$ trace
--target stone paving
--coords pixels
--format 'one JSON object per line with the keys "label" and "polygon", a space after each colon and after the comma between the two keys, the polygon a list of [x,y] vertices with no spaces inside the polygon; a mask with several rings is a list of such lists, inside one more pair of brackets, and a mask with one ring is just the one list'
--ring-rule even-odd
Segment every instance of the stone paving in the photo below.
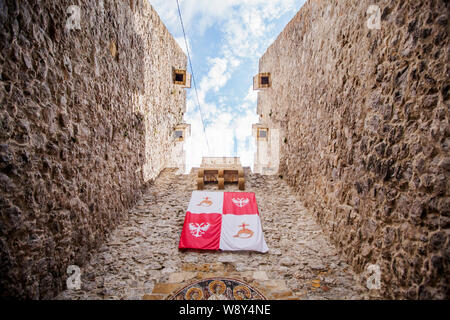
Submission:
{"label": "stone paving", "polygon": [[[108,241],[91,255],[90,263],[81,267],[82,290],[67,290],[58,295],[55,299],[165,299],[177,289],[198,279],[221,276],[234,278],[245,281],[259,290],[269,299],[369,299],[369,291],[360,285],[350,267],[340,259],[335,248],[331,245],[314,220],[287,184],[277,176],[264,176],[246,173],[246,191],[255,192],[262,221],[266,241],[270,249],[267,254],[248,252],[205,252],[193,250],[179,251],[178,244],[186,210],[192,191],[196,190],[194,171],[189,175],[176,175],[173,169],[166,169],[160,175],[141,200],[129,213],[120,226],[110,234]],[[225,190],[237,190],[237,185],[227,185]],[[216,189],[217,185],[208,185],[205,189]]]}

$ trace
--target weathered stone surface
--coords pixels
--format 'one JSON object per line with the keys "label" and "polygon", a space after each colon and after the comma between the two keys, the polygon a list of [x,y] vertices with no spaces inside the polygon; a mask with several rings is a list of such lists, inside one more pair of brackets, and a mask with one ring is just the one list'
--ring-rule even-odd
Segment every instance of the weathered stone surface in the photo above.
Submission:
{"label": "weathered stone surface", "polygon": [[254,273],[253,271],[252,277],[253,275],[253,279],[262,281],[269,280],[269,279],[266,272],[264,271],[255,271]]}
{"label": "weathered stone surface", "polygon": [[[308,1],[271,46],[260,60],[259,72],[271,72],[272,87],[258,92],[258,110],[261,122],[280,130],[280,175],[298,192],[306,208],[310,210],[349,264],[366,280],[364,272],[369,264],[377,264],[381,267],[383,296],[387,298],[436,298],[449,297],[448,287],[449,261],[438,258],[449,245],[449,226],[442,221],[448,214],[448,198],[450,175],[448,168],[449,143],[449,70],[448,1],[363,1],[332,1]],[[382,13],[380,29],[370,29],[367,22],[377,17],[368,13],[369,6],[376,4]],[[321,268],[322,262],[318,260],[308,266]],[[394,256],[404,257],[397,261]]]}
{"label": "weathered stone surface", "polygon": [[[146,0],[78,1],[81,11],[80,29],[66,30],[70,1],[0,1],[0,277],[1,297],[49,299],[65,288],[67,265],[75,264],[82,267],[82,288],[77,291],[63,291],[58,299],[163,299],[182,283],[217,276],[239,277],[262,289],[269,299],[349,299],[377,297],[419,299],[448,299],[450,202],[448,194],[450,169],[449,82],[448,0],[377,1],[381,14],[381,30],[368,28],[370,0],[328,1],[309,0],[260,60],[260,72],[271,72],[271,87],[259,93],[258,114],[270,131],[279,133],[280,159],[272,158],[281,169],[277,177],[248,175],[247,190],[256,192],[270,253],[266,254],[178,251],[177,246],[190,193],[195,187],[195,173],[182,177],[167,169],[148,190],[148,182],[157,177],[178,152],[173,152],[172,129],[182,121],[186,92],[171,84],[172,67],[185,69],[187,59]],[[369,264],[380,265],[382,289],[369,292],[362,286],[368,278],[366,271]],[[142,200],[128,212],[143,194]]]}
{"label": "weathered stone surface", "polygon": [[283,266],[289,266],[287,267],[294,265],[295,263],[292,258],[289,257],[285,257],[280,260],[280,264]]}
{"label": "weathered stone surface", "polygon": [[[82,275],[83,287],[81,291],[65,290],[56,299],[134,299],[136,294],[145,299],[164,299],[177,288],[188,284],[196,280],[217,277],[228,277],[245,281],[262,291],[268,299],[350,299],[356,297],[363,299],[371,297],[369,290],[359,285],[352,270],[341,261],[336,250],[323,235],[320,228],[285,181],[275,177],[246,174],[246,191],[255,192],[260,213],[265,237],[270,250],[267,254],[252,252],[211,252],[194,250],[178,251],[178,244],[187,208],[192,191],[196,190],[196,172],[186,175],[175,175],[176,169],[165,169],[149,188],[142,199],[125,217],[122,224],[112,232],[108,240],[102,248],[93,252],[90,262],[82,267]],[[326,288],[322,289],[322,283],[313,287],[310,283],[320,277],[327,277]],[[170,268],[170,272],[165,273],[164,269],[154,270],[155,261],[165,268]],[[237,190],[237,185],[226,185],[226,190]],[[217,186],[206,185],[207,189],[216,189]],[[129,288],[129,294],[123,289]],[[142,258],[135,259],[136,254]]]}
{"label": "weathered stone surface", "polygon": [[[83,265],[89,258],[89,252],[103,242],[106,236],[124,217],[124,213],[135,204],[147,182],[155,177],[166,165],[173,144],[172,135],[173,127],[181,122],[185,106],[185,92],[172,85],[172,67],[186,68],[186,57],[147,0],[119,1],[103,1],[104,7],[97,0],[75,1],[1,1],[0,18],[0,285],[0,295],[19,298],[51,298],[65,287],[66,269],[69,264]],[[65,30],[69,5],[79,4],[81,11],[80,30]],[[105,264],[112,264],[111,258],[105,257]],[[114,52],[110,52],[109,43],[114,43]]]}

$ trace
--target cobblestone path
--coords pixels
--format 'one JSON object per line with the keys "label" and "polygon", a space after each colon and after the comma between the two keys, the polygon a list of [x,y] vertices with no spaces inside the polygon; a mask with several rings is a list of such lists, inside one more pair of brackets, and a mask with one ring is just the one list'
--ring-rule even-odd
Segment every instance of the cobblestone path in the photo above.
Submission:
{"label": "cobblestone path", "polygon": [[[359,285],[351,268],[340,259],[335,248],[331,245],[317,224],[286,183],[277,176],[263,176],[246,173],[246,191],[255,192],[269,253],[240,252],[236,253],[222,252],[178,251],[178,243],[186,211],[192,191],[196,189],[194,172],[189,175],[176,175],[172,169],[166,169],[148,190],[142,200],[132,209],[119,227],[111,233],[107,242],[91,255],[90,262],[81,268],[82,274],[82,290],[65,290],[56,299],[164,299],[175,290],[198,279],[223,276],[243,280],[257,288],[269,299],[364,299],[368,297],[368,290]],[[238,190],[236,185],[227,185],[225,190]],[[207,189],[216,189],[218,186],[207,186]]]}

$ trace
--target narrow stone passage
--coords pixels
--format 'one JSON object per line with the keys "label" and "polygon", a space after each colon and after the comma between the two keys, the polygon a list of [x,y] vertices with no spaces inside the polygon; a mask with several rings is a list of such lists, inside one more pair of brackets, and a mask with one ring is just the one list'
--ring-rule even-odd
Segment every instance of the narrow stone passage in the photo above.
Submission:
{"label": "narrow stone passage", "polygon": [[[246,172],[246,191],[255,192],[263,225],[265,237],[270,250],[267,254],[248,252],[220,252],[178,251],[178,244],[186,209],[192,192],[195,188],[195,171],[188,175],[176,175],[173,169],[165,169],[146,193],[142,200],[132,209],[118,228],[112,232],[107,242],[91,255],[90,262],[81,268],[82,274],[82,290],[67,290],[58,295],[56,299],[165,299],[177,289],[199,279],[213,277],[229,277],[245,281],[259,290],[269,299],[364,299],[368,291],[359,285],[350,267],[340,259],[335,248],[331,245],[317,224],[285,181],[276,176],[263,176]],[[226,190],[238,189],[236,185],[227,185]],[[218,186],[212,185],[206,189],[214,189]]]}

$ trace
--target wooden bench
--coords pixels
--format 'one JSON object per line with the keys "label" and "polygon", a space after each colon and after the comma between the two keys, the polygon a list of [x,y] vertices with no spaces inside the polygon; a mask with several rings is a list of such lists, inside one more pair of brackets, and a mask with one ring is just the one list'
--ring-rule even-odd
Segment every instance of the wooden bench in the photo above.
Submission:
{"label": "wooden bench", "polygon": [[240,190],[245,190],[245,184],[244,171],[241,166],[241,168],[201,168],[198,170],[197,187],[198,190],[204,190],[204,183],[218,183],[218,190],[224,190],[225,183],[237,183]]}

